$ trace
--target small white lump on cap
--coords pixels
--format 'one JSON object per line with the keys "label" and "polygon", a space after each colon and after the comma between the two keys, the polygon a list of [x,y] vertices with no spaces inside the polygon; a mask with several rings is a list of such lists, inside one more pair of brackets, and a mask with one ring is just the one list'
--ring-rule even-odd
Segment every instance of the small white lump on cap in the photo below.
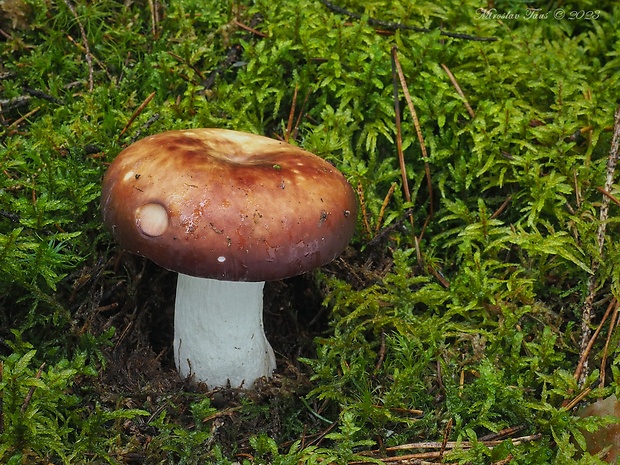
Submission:
{"label": "small white lump on cap", "polygon": [[162,205],[155,203],[149,203],[144,205],[136,210],[136,222],[141,231],[148,236],[155,237],[160,236],[165,232],[168,227],[168,215],[166,209]]}

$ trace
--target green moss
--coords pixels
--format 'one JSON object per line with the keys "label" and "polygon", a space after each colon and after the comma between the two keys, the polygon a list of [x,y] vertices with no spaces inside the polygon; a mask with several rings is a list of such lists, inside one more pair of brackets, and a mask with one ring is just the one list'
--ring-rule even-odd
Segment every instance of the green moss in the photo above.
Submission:
{"label": "green moss", "polygon": [[[344,463],[361,459],[359,452],[422,441],[469,441],[472,447],[457,449],[446,457],[460,463],[489,463],[513,457],[512,463],[581,463],[581,424],[563,405],[581,391],[573,376],[579,359],[580,317],[590,278],[596,283],[595,325],[612,295],[618,298],[618,205],[611,204],[602,256],[596,244],[601,200],[620,77],[620,9],[614,5],[598,10],[594,2],[563,3],[561,21],[543,7],[538,19],[528,19],[528,1],[495,1],[496,14],[512,12],[520,17],[490,18],[472,1],[428,2],[344,1],[333,4],[356,14],[350,17],[320,1],[172,2],[75,2],[75,16],[65,2],[23,1],[0,2],[5,11],[0,68],[0,288],[1,386],[0,460],[9,463],[131,463],[131,453],[153,463],[227,463],[251,458],[259,463]],[[99,219],[100,181],[108,163],[130,142],[151,133],[186,127],[222,127],[284,138],[296,90],[294,143],[330,160],[359,190],[362,213],[351,249],[340,261],[315,275],[319,297],[330,311],[329,320],[298,367],[299,384],[240,402],[232,413],[188,391],[155,398],[138,395],[136,386],[105,385],[120,392],[99,401],[98,386],[121,350],[140,352],[163,344],[150,334],[132,343],[125,335],[168,304],[139,289],[149,265],[124,261]],[[395,45],[429,155],[425,161],[401,90],[402,143],[412,201],[405,200],[397,151],[391,50]],[[607,350],[606,388],[593,390],[588,399],[618,391],[617,330]],[[492,450],[482,438],[510,426],[540,438],[516,446],[507,440]],[[597,382],[604,346],[598,341],[590,358],[590,384]],[[422,32],[376,25],[373,18],[429,30]],[[475,116],[471,115],[441,64],[454,75]],[[132,114],[152,92],[155,97],[128,126]],[[444,31],[497,41],[466,40],[442,35]],[[299,356],[289,351],[280,356],[295,367]],[[35,393],[22,413],[23,400],[32,387]],[[295,309],[305,308],[302,301],[286,303]],[[86,60],[85,39],[92,56]]]}

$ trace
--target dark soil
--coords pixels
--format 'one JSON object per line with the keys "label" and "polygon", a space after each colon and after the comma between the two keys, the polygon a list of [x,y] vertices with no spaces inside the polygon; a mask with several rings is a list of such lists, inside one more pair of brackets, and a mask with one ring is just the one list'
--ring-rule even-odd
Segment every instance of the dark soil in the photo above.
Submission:
{"label": "dark soil", "polygon": [[[153,418],[165,409],[168,417],[176,423],[191,427],[190,404],[207,395],[215,408],[231,413],[217,417],[218,444],[226,451],[236,454],[246,449],[248,438],[260,430],[279,440],[285,445],[299,438],[291,435],[290,427],[284,427],[282,419],[289,417],[292,408],[310,441],[314,431],[318,438],[325,427],[306,409],[301,413],[299,398],[311,389],[309,368],[298,360],[302,357],[315,357],[314,338],[327,334],[329,310],[322,305],[323,294],[311,273],[281,281],[266,283],[264,311],[265,332],[276,354],[278,368],[272,378],[257,382],[255,390],[250,392],[230,388],[210,390],[208,386],[181,379],[175,368],[172,352],[174,301],[176,288],[176,273],[165,270],[146,259],[119,251],[110,260],[82,270],[82,276],[75,279],[74,292],[71,301],[82,301],[75,312],[75,321],[79,321],[77,331],[100,335],[114,326],[115,332],[108,347],[103,350],[106,361],[95,384],[98,400],[113,409],[120,404],[127,408],[141,408],[153,413]],[[144,445],[155,432],[149,425],[149,418],[125,424],[125,432]],[[248,415],[241,412],[242,401],[251,400],[264,414]],[[141,463],[145,456],[138,452],[131,463]],[[337,272],[338,265],[332,265],[333,272]]]}

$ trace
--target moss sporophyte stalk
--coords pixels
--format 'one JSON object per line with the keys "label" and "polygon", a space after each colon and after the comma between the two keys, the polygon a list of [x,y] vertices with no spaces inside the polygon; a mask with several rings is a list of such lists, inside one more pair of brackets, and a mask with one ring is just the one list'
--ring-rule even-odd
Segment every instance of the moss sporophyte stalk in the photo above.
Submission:
{"label": "moss sporophyte stalk", "polygon": [[[608,451],[591,445],[613,428],[613,418],[589,414],[589,405],[612,405],[618,390],[618,185],[615,164],[620,139],[617,116],[620,61],[617,51],[620,6],[586,2],[534,7],[511,1],[481,2],[333,1],[162,1],[109,2],[9,0],[0,3],[0,363],[0,462],[77,464],[332,463],[391,463],[420,460],[432,463],[606,463]],[[131,210],[134,227],[153,242],[169,231],[176,217],[183,241],[206,233],[223,247],[211,259],[215,268],[231,264],[231,247],[247,252],[253,224],[282,235],[320,231],[312,245],[317,251],[331,222],[346,222],[353,237],[338,258],[300,276],[266,283],[254,296],[263,303],[263,330],[273,351],[268,379],[256,378],[253,391],[239,390],[226,378],[219,387],[189,382],[177,373],[174,328],[177,275],[118,246],[101,213],[102,178],[120,154],[136,142],[169,131],[190,132],[200,128],[239,131],[314,154],[353,188],[352,206],[333,209],[328,193],[287,177],[296,171],[308,179],[308,171],[281,159],[264,160],[255,179],[283,197],[293,190],[315,199],[307,222],[273,225],[268,218],[289,213],[274,201],[238,216],[242,234],[204,215],[228,210],[233,201],[207,194],[182,213],[153,195]],[[139,165],[122,179],[138,193],[154,176]],[[185,171],[180,198],[209,185]],[[283,246],[268,239],[262,242],[265,269]],[[249,184],[238,187],[236,199],[251,195]],[[160,176],[173,177],[178,170],[167,167]],[[232,173],[210,184],[234,181]]]}

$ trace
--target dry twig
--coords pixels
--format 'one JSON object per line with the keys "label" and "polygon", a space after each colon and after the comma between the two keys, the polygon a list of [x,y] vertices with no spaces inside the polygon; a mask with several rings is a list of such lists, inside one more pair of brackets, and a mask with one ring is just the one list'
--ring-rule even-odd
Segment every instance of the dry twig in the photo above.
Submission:
{"label": "dry twig", "polygon": [[[429,217],[434,214],[434,207],[432,191],[432,184],[430,171],[430,167],[428,163],[428,154],[415,108],[413,104],[403,72],[397,54],[398,49],[395,45],[392,49],[392,58],[393,68],[397,72],[401,87],[411,115],[419,142],[425,169],[425,174],[429,196]],[[425,228],[428,223],[428,217],[417,239],[421,239],[424,233]],[[400,116],[397,112],[397,132],[399,134]],[[397,91],[395,88],[395,98],[397,101]],[[399,161],[402,155],[399,152]],[[402,152],[402,140],[400,152]],[[397,102],[394,107],[398,107]],[[410,201],[410,197],[406,200]]]}
{"label": "dry twig", "polygon": [[39,106],[38,106],[13,122],[7,127],[7,130],[10,131],[14,128],[17,128],[17,126],[34,114],[39,111],[41,107]]}
{"label": "dry twig", "polygon": [[[400,109],[397,75],[397,47],[392,47],[392,67],[393,83],[394,103],[395,113],[396,135],[397,151],[400,167],[404,194],[406,202],[411,202],[411,197],[408,180],[402,145],[402,137]],[[412,212],[410,218],[412,229],[414,226],[414,220]]]}
{"label": "dry twig", "polygon": [[[105,65],[83,45],[78,42],[71,36],[67,34],[67,39],[75,46],[87,56],[89,56],[100,69],[103,70],[107,77],[113,83],[115,80],[110,73]],[[71,83],[64,86],[68,89],[75,86],[80,85],[76,81],[75,83]]]}
{"label": "dry twig", "polygon": [[[423,459],[438,460],[442,461],[445,451],[452,450],[466,450],[474,446],[470,441],[453,441],[441,442],[427,441],[423,442],[405,444],[384,448],[383,451],[379,450],[373,450],[368,453],[369,457],[376,458],[387,464],[397,463],[401,464],[410,463],[423,463],[418,461]],[[539,433],[510,439],[478,441],[491,449],[500,445],[505,441],[509,441],[515,446],[538,440],[542,438],[542,434]],[[425,452],[417,452],[398,456],[380,457],[383,453],[387,452],[410,451],[419,450]],[[350,465],[362,465],[371,462],[363,461],[358,461],[354,462],[350,462]],[[438,463],[436,462],[425,462],[428,463]]]}
{"label": "dry twig", "polygon": [[574,378],[578,380],[582,380],[582,374],[585,366],[586,366],[588,357],[595,342],[605,322],[616,305],[616,299],[614,298],[610,303],[601,321],[590,339],[581,353],[580,359],[574,374]]}
{"label": "dry twig", "polygon": [[237,26],[260,37],[267,38],[269,37],[269,35],[257,30],[257,29],[253,28],[242,23],[236,20],[231,21]]}
{"label": "dry twig", "polygon": [[591,387],[587,387],[571,400],[569,401],[564,401],[562,406],[566,411],[570,411],[571,410],[584,399],[589,395],[592,390],[592,388]]}
{"label": "dry twig", "polygon": [[291,135],[294,118],[296,104],[298,92],[298,84],[296,84],[294,91],[293,98],[289,114],[284,140],[287,143],[289,143],[290,135]]}
{"label": "dry twig", "polygon": [[[167,51],[168,55],[169,55],[179,62],[192,69],[200,79],[203,82],[206,78],[202,71],[194,65],[179,55],[171,51]],[[199,83],[187,77],[188,81],[193,83],[197,85]]]}
{"label": "dry twig", "polygon": [[490,217],[491,221],[492,220],[498,217],[505,209],[511,201],[512,200],[512,196],[508,196],[504,202],[500,206]]}
{"label": "dry twig", "polygon": [[368,214],[366,206],[365,197],[362,182],[358,180],[357,190],[360,206],[363,221],[365,229],[369,238],[372,237],[371,229],[368,218]]}
{"label": "dry twig", "polygon": [[453,418],[450,418],[446,426],[444,433],[444,437],[442,443],[442,445],[440,451],[440,457],[442,460],[446,450],[446,449],[452,428],[453,424]]}
{"label": "dry twig", "polygon": [[142,112],[153,98],[156,94],[156,92],[152,92],[142,103],[134,112],[119,135],[119,138],[126,132],[133,122]]}
{"label": "dry twig", "polygon": [[380,230],[384,215],[385,215],[385,211],[394,192],[397,184],[396,183],[392,183],[383,201],[377,220],[375,227],[375,234],[378,234]]}
{"label": "dry twig", "polygon": [[157,39],[159,34],[158,35],[159,25],[159,2],[151,0],[148,0],[149,8],[151,16],[151,27],[152,31],[153,39]]}
{"label": "dry twig", "polygon": [[378,359],[375,365],[375,372],[378,372],[381,367],[383,364],[385,358],[386,352],[386,345],[385,332],[382,328],[380,336],[380,346],[378,354]]}
{"label": "dry twig", "polygon": [[[25,398],[20,410],[22,414],[25,413],[32,398],[34,394],[36,387],[34,384],[33,386],[31,386]],[[43,370],[46,364],[45,365],[45,361],[39,368],[39,369],[35,377],[35,379],[40,379]]]}
{"label": "dry twig", "polygon": [[608,197],[611,201],[620,206],[620,200],[611,193],[601,187],[597,187],[597,190],[603,194],[604,196]]}
{"label": "dry twig", "polygon": [[[582,316],[580,350],[583,359],[583,355],[587,350],[591,331],[590,327],[592,316],[593,305],[597,289],[597,271],[600,265],[599,259],[602,259],[609,208],[610,198],[605,194],[602,199],[599,218],[599,224],[597,232],[597,242],[599,258],[594,259],[591,266],[592,272],[588,281],[588,294],[585,299],[582,310]],[[617,107],[614,117],[614,129],[609,156],[607,162],[607,173],[604,191],[611,192],[615,174],[615,170],[620,150],[620,107]],[[585,358],[583,364],[583,368],[580,373],[579,381],[582,385],[588,373],[588,367],[587,358]]]}
{"label": "dry twig", "polygon": [[297,137],[298,130],[301,123],[302,117],[304,116],[306,107],[310,96],[313,91],[312,87],[310,87],[307,92],[302,103],[302,105],[297,118],[294,125],[292,134],[292,138],[294,141]]}
{"label": "dry twig", "polygon": [[441,65],[444,70],[447,74],[457,92],[463,100],[465,106],[472,119],[475,118],[475,113],[469,103],[459,85],[456,79],[447,66],[442,63]]}
{"label": "dry twig", "polygon": [[70,10],[74,17],[78,25],[82,39],[85,51],[85,55],[88,66],[89,76],[89,91],[92,92],[94,88],[94,72],[93,67],[92,56],[88,42],[86,33],[77,13],[74,7],[69,0],[64,0],[65,3]]}
{"label": "dry twig", "polygon": [[615,302],[614,311],[611,319],[606,341],[602,357],[600,368],[600,382],[599,387],[605,387],[605,376],[606,364],[609,348],[609,346],[613,332],[618,320],[618,316],[620,307],[620,303],[614,298]]}

